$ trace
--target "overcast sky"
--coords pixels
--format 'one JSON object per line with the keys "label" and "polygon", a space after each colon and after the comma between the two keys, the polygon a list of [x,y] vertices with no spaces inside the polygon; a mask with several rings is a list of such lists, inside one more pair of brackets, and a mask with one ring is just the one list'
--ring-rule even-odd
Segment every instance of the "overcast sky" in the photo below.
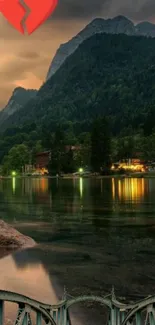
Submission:
{"label": "overcast sky", "polygon": [[22,86],[26,88],[39,88],[46,76],[48,68],[55,53],[60,44],[66,42],[83,28],[93,19],[97,17],[110,18],[121,14],[136,22],[147,20],[155,23],[155,0],[60,0],[54,13],[47,22],[46,22],[30,36],[25,36],[16,31],[6,20],[1,14],[0,17],[0,53],[1,57],[0,62],[0,108],[3,108],[7,102],[14,88],[18,86]]}

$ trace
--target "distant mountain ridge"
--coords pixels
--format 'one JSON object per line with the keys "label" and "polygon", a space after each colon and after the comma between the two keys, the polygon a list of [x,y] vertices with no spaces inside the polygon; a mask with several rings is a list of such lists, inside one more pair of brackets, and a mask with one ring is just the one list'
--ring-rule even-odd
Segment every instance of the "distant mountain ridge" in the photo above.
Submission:
{"label": "distant mountain ridge", "polygon": [[30,89],[26,89],[22,87],[18,87],[16,88],[15,88],[7,104],[0,113],[0,123],[4,122],[8,117],[12,115],[17,111],[18,111],[31,99],[36,95],[37,91],[37,90]]}
{"label": "distant mountain ridge", "polygon": [[131,35],[135,36],[136,35],[155,37],[155,25],[151,23],[147,22],[143,22],[136,25],[126,17],[120,15],[111,19],[106,20],[101,18],[96,18],[74,37],[66,43],[61,45],[57,51],[52,61],[47,74],[46,80],[50,79],[53,74],[57,71],[69,55],[71,55],[83,41],[92,36],[99,33],[118,34],[122,33],[124,34]]}
{"label": "distant mountain ridge", "polygon": [[34,122],[46,132],[48,130],[53,130],[57,123],[62,124],[71,122],[76,132],[80,130],[87,132],[94,118],[99,115],[104,115],[109,117],[111,121],[114,134],[119,134],[120,131],[130,126],[135,130],[143,126],[150,110],[151,123],[155,123],[151,110],[154,111],[155,99],[155,39],[142,36],[128,36],[124,34],[116,35],[101,33],[94,35],[82,42],[74,53],[67,58],[60,68],[39,90],[36,96],[29,101],[21,110],[14,113],[0,126],[2,132],[11,127],[19,127]]}
{"label": "distant mountain ridge", "polygon": [[[151,23],[147,22],[143,22],[136,25],[131,21],[127,18],[123,16],[118,16],[111,19],[106,20],[101,18],[96,18],[91,22],[81,31],[74,37],[66,43],[61,45],[52,61],[48,71],[47,78],[44,84],[41,88],[46,89],[47,93],[51,100],[49,104],[50,107],[54,105],[53,98],[51,98],[48,88],[49,83],[50,79],[54,76],[63,65],[68,58],[76,51],[81,44],[91,37],[98,34],[124,34],[132,36],[138,36],[155,37],[155,25]],[[21,87],[16,87],[12,95],[4,109],[0,113],[0,127],[4,124],[9,126],[9,122],[7,123],[8,119],[11,123],[12,118],[15,121],[14,114],[20,115],[19,111],[26,107],[28,109],[27,103],[30,101],[30,106],[32,107],[36,104],[36,100],[41,101],[40,92],[42,95],[42,89],[41,91],[25,89]],[[19,119],[22,123],[22,114]],[[38,114],[36,111],[36,119]],[[63,77],[66,78],[66,76]]]}

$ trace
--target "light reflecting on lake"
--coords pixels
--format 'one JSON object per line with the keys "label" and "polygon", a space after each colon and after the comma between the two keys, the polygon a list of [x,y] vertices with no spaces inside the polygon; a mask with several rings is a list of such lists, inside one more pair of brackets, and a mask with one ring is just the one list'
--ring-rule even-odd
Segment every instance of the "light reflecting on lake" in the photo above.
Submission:
{"label": "light reflecting on lake", "polygon": [[145,179],[138,179],[134,178],[132,179],[128,178],[130,179],[125,179],[122,181],[120,180],[116,183],[114,179],[112,179],[113,186],[112,188],[113,194],[113,198],[116,199],[117,195],[120,200],[138,200],[136,201],[143,199],[144,196],[148,189],[148,184],[143,180]]}
{"label": "light reflecting on lake", "polygon": [[[155,179],[132,178],[72,179],[64,179],[30,178],[24,179],[12,178],[11,180],[0,180],[0,213],[3,220],[10,223],[20,231],[32,237],[39,243],[39,247],[24,251],[0,260],[0,288],[22,293],[46,302],[60,300],[63,293],[63,285],[67,286],[70,294],[75,295],[85,293],[106,294],[114,284],[120,295],[147,294],[155,293],[155,283],[152,279],[155,271]],[[101,323],[96,318],[96,325]],[[84,322],[90,324],[90,319]],[[146,282],[146,274],[148,277]]]}

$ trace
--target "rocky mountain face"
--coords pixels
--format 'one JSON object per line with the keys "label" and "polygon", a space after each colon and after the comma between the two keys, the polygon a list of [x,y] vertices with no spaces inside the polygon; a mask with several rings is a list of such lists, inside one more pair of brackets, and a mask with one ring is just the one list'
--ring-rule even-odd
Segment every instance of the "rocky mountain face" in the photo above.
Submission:
{"label": "rocky mountain face", "polygon": [[61,45],[57,51],[53,59],[49,68],[46,80],[47,80],[56,72],[66,59],[68,56],[72,54],[83,41],[95,34],[102,33],[115,34],[119,34],[121,33],[129,35],[141,35],[155,37],[155,25],[148,22],[144,22],[137,25],[134,25],[132,21],[123,16],[118,16],[114,18],[105,20],[106,19],[98,18],[94,20],[89,24],[78,34],[69,41],[66,43]]}
{"label": "rocky mountain face", "polygon": [[83,41],[95,34],[100,33],[104,33],[102,32],[113,34],[124,33],[129,35],[133,35],[135,32],[134,24],[128,19],[127,18],[122,16],[118,16],[113,19],[109,19],[105,20],[101,18],[98,18],[94,20],[89,24],[79,33],[69,41],[67,43],[60,45],[60,46],[55,55],[49,68],[48,74],[46,79],[48,80],[59,68],[68,56],[72,54]]}
{"label": "rocky mountain face", "polygon": [[[123,16],[118,16],[114,18],[105,20],[101,18],[98,18],[94,20],[89,24],[79,33],[69,41],[66,43],[61,45],[57,51],[55,57],[54,57],[49,69],[46,79],[45,86],[47,83],[46,90],[48,94],[48,82],[52,76],[56,73],[66,60],[68,58],[78,49],[79,45],[91,37],[101,33],[112,34],[126,34],[132,36],[137,36],[142,35],[146,36],[155,37],[155,25],[148,22],[144,22],[134,25],[132,21]],[[37,92],[36,90],[27,90],[23,88],[19,87],[14,90],[12,95],[4,109],[0,113],[0,125],[10,117],[12,120],[12,116],[18,112],[21,108],[26,106],[28,110],[27,102],[31,101],[31,107],[33,101],[36,102],[35,99]],[[52,100],[49,105],[53,102],[53,98]],[[37,96],[38,101],[40,97]],[[22,115],[21,118],[22,121]]]}
{"label": "rocky mountain face", "polygon": [[21,87],[16,87],[18,88],[15,88],[10,99],[9,100],[7,104],[0,113],[0,124],[10,116],[21,109],[26,103],[36,95],[37,91],[38,90],[35,90],[25,89]]}
{"label": "rocky mountain face", "polygon": [[44,133],[48,130],[54,130],[55,125],[71,122],[76,132],[87,132],[93,119],[97,116],[105,115],[109,117],[111,121],[112,129],[115,135],[119,134],[120,130],[132,126],[133,129],[137,130],[139,126],[144,124],[150,111],[150,116],[149,123],[155,121],[151,109],[154,110],[155,96],[154,86],[155,84],[155,64],[154,60],[155,54],[155,39],[142,36],[128,36],[124,34],[115,35],[103,33],[99,33],[89,38],[80,44],[74,53],[67,58],[60,68],[39,90],[36,96],[24,106],[21,110],[16,112],[7,119],[0,128],[2,132],[11,127],[21,127],[27,125],[33,122],[40,126]]}
{"label": "rocky mountain face", "polygon": [[155,25],[151,23],[147,22],[144,22],[140,23],[136,26],[135,27],[136,33],[137,35],[141,35],[149,37],[155,37]]}
{"label": "rocky mountain face", "polygon": [[[129,35],[143,35],[148,36],[155,37],[155,25],[148,22],[143,22],[135,26],[132,21],[127,18],[123,16],[118,16],[112,19],[107,19],[107,20],[100,18],[95,19],[74,37],[66,43],[61,45],[57,51],[53,59],[48,72],[47,76],[46,81],[50,79],[60,67],[69,56],[75,52],[75,51],[82,42],[95,34],[103,33],[114,34],[119,34],[121,33]],[[36,95],[37,91],[35,90],[29,90],[19,87],[14,90],[12,95],[4,109],[0,113],[0,124],[2,124],[4,120],[6,120],[9,116],[13,114],[26,104],[31,99]]]}

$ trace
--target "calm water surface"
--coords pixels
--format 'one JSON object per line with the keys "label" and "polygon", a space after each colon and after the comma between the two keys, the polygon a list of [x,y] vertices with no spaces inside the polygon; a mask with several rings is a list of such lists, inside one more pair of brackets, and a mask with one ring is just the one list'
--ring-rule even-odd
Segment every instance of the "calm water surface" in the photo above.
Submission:
{"label": "calm water surface", "polygon": [[[114,284],[120,297],[126,295],[132,296],[132,291],[136,295],[151,294],[150,288],[155,291],[155,275],[155,260],[154,256],[155,234],[155,179],[75,179],[61,180],[53,179],[49,180],[45,178],[39,179],[14,179],[0,181],[0,218],[10,223],[20,231],[32,237],[39,243],[38,247],[8,256],[0,260],[0,288],[12,291],[19,292],[47,303],[54,303],[62,297],[64,284],[72,296],[84,293],[106,294]],[[75,324],[80,324],[79,315],[75,308],[72,318],[76,319]],[[89,309],[89,317],[84,320],[85,324],[90,323],[91,312]],[[96,324],[100,324],[100,317],[96,320]]]}

